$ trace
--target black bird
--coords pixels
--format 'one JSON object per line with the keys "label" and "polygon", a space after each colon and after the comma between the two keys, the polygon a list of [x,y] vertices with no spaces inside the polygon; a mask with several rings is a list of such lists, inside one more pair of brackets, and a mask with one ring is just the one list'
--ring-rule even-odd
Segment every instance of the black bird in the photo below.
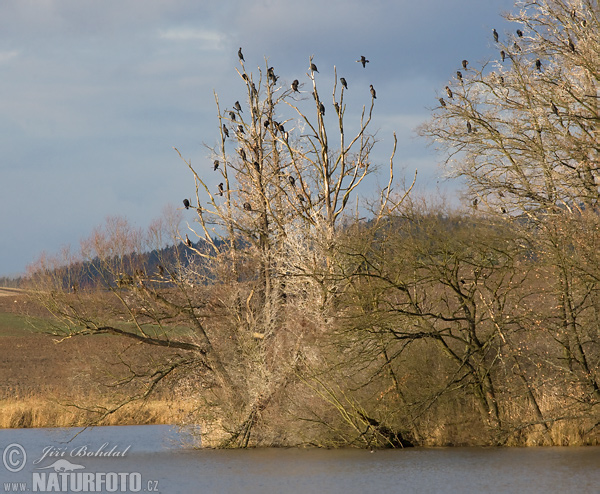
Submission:
{"label": "black bird", "polygon": [[187,234],[186,233],[185,239],[186,237],[185,244],[189,247],[193,246],[192,245],[192,243]]}
{"label": "black bird", "polygon": [[539,71],[541,71],[541,61],[542,60],[538,59],[536,61],[536,69]]}
{"label": "black bird", "polygon": [[188,199],[184,199],[183,202],[185,209],[189,209],[190,205],[190,201]]}
{"label": "black bird", "polygon": [[340,82],[345,89],[347,90],[348,88],[347,82],[344,77],[341,77],[340,80]]}
{"label": "black bird", "polygon": [[218,186],[219,195],[222,196],[223,196],[224,186],[223,188],[223,183],[220,183]]}
{"label": "black bird", "polygon": [[216,171],[219,167],[219,162],[218,160],[214,160],[213,166],[214,164],[213,170]]}
{"label": "black bird", "polygon": [[264,125],[265,128],[268,128],[270,124],[270,123],[269,119],[266,119],[263,125]]}
{"label": "black bird", "polygon": [[462,72],[461,71],[457,71],[456,73],[458,80],[462,82],[463,80]]}
{"label": "black bird", "polygon": [[516,32],[518,36],[518,37],[522,38],[523,37],[523,33],[522,30],[518,29],[517,28]]}
{"label": "black bird", "polygon": [[559,116],[559,111],[554,102],[551,102],[551,105],[552,111],[555,115]]}
{"label": "black bird", "polygon": [[338,102],[336,102],[335,101],[334,106],[338,115],[340,114],[340,108]]}
{"label": "black bird", "polygon": [[255,169],[258,173],[260,173],[260,164],[256,161],[255,160],[253,164]]}
{"label": "black bird", "polygon": [[223,128],[223,132],[226,137],[229,137],[229,133],[228,129],[224,123],[222,127]]}
{"label": "black bird", "polygon": [[320,113],[323,115],[325,115],[325,108],[322,102],[321,104],[320,102],[319,107]]}
{"label": "black bird", "polygon": [[311,63],[310,68],[310,70],[313,72],[318,72],[316,73],[320,72],[317,70],[317,66],[313,63]]}
{"label": "black bird", "polygon": [[240,101],[236,101],[234,105],[234,108],[239,112],[243,112],[243,111],[239,102]]}
{"label": "black bird", "polygon": [[576,50],[575,46],[572,40],[569,37],[568,41],[569,49],[574,53]]}
{"label": "black bird", "polygon": [[298,88],[299,82],[296,78],[292,83],[291,87],[294,92],[299,92]]}
{"label": "black bird", "polygon": [[244,57],[242,53],[242,48],[240,47],[238,51],[238,56],[240,61],[245,62]]}
{"label": "black bird", "polygon": [[370,91],[373,99],[376,99],[376,92],[373,86],[374,85],[370,85]]}
{"label": "black bird", "polygon": [[234,121],[236,120],[236,116],[234,112],[233,111],[229,111],[228,113],[230,117],[230,119]]}
{"label": "black bird", "polygon": [[447,85],[445,88],[448,96],[449,98],[453,98],[453,93],[449,87]]}
{"label": "black bird", "polygon": [[506,55],[504,51],[502,50],[500,53],[502,62],[506,61],[505,60]]}
{"label": "black bird", "polygon": [[244,210],[248,211],[252,211],[252,207],[250,203],[249,202],[245,202],[243,205]]}
{"label": "black bird", "polygon": [[242,73],[242,78],[246,81],[248,81],[248,76],[244,73],[243,75]]}
{"label": "black bird", "polygon": [[514,47],[516,51],[521,51],[521,48],[517,42],[515,41],[513,45],[513,47]]}
{"label": "black bird", "polygon": [[473,199],[472,204],[475,208],[477,207],[479,200],[478,202],[478,198],[474,198],[476,199]]}
{"label": "black bird", "polygon": [[440,105],[443,107],[446,107],[446,104],[443,98],[439,98]]}
{"label": "black bird", "polygon": [[468,62],[465,58],[465,60],[462,60],[462,65],[463,69],[467,69]]}
{"label": "black bird", "polygon": [[499,38],[498,31],[497,33],[496,29],[493,29],[493,33],[494,41],[497,42],[498,42]]}
{"label": "black bird", "polygon": [[269,67],[268,70],[268,79],[272,79],[275,84],[277,82],[278,76],[275,75],[273,67]]}
{"label": "black bird", "polygon": [[358,63],[361,63],[364,69],[366,67],[366,63],[369,63],[369,59],[368,61],[365,56],[361,55],[361,56],[360,60],[355,61]]}
{"label": "black bird", "polygon": [[243,134],[245,134],[244,128],[242,124],[238,125],[238,133]]}
{"label": "black bird", "polygon": [[288,178],[289,182],[293,188],[294,185],[295,187],[295,179],[291,174]]}
{"label": "black bird", "polygon": [[239,151],[240,156],[245,162],[246,160],[246,154],[244,149],[242,148],[240,148]]}
{"label": "black bird", "polygon": [[470,133],[472,132],[472,126],[470,122],[468,120],[466,124],[467,128],[467,132]]}

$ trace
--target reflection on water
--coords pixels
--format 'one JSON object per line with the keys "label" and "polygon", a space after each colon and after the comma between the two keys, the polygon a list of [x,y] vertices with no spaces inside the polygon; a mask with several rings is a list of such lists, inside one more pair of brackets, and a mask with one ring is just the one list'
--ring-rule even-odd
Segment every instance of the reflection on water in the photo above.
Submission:
{"label": "reflection on water", "polygon": [[19,462],[19,453],[12,444],[21,445],[27,456],[24,468],[17,472],[9,472],[4,464],[0,464],[0,481],[5,482],[26,482],[30,491],[33,477],[44,474],[46,480],[61,474],[54,472],[56,459],[66,459],[75,471],[90,474],[100,472],[135,472],[142,481],[142,490],[166,493],[363,493],[367,492],[438,493],[448,492],[475,493],[532,493],[569,492],[590,493],[600,492],[600,447],[570,448],[456,448],[391,450],[372,452],[361,450],[311,450],[289,449],[229,450],[195,450],[191,448],[192,436],[169,426],[140,426],[136,427],[101,427],[85,431],[73,438],[77,430],[53,429],[35,430],[0,430],[0,449],[10,466]]}

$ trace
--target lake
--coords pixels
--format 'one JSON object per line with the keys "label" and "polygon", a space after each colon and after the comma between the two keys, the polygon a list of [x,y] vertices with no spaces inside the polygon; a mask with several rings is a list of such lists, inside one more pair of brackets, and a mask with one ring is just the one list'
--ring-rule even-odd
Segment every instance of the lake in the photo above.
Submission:
{"label": "lake", "polygon": [[600,493],[600,447],[546,448],[417,448],[384,451],[296,449],[214,450],[193,449],[193,436],[169,426],[126,426],[122,427],[99,427],[87,430],[75,429],[0,429],[0,449],[2,456],[0,467],[0,490],[5,492],[135,492],[186,493],[378,493],[387,492],[410,493]]}

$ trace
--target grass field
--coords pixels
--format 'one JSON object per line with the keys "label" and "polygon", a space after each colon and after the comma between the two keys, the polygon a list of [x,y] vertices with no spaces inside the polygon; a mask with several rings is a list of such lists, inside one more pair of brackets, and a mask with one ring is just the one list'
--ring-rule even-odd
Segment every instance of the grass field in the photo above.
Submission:
{"label": "grass field", "polygon": [[[124,351],[134,360],[144,361],[145,353],[138,351],[132,352],[126,343],[120,338],[107,335],[71,338],[58,342],[57,338],[48,333],[52,326],[49,317],[17,290],[1,288],[0,296],[0,428],[29,427],[59,427],[83,425],[94,419],[94,414],[72,405],[93,404],[108,404],[109,399],[114,393],[111,388],[100,384],[113,382],[119,368]],[[129,405],[106,419],[103,425],[116,425],[180,423],[192,410],[194,405],[174,401],[166,391],[151,401],[139,402]]]}

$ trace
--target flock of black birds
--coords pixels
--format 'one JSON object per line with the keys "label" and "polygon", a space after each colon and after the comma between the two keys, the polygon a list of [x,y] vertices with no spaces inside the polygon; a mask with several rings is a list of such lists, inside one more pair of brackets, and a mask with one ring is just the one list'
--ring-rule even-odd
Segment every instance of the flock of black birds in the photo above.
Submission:
{"label": "flock of black birds", "polygon": [[[572,53],[576,53],[577,50],[574,43],[569,36],[567,39],[567,44],[569,49]],[[539,58],[535,60],[535,67],[538,72],[542,72],[543,67],[542,62]],[[499,43],[499,35],[495,27],[492,31],[493,38],[495,43]],[[449,99],[453,99],[453,92],[448,85],[444,88]],[[552,111],[556,116],[560,116],[559,111],[554,102],[551,102],[551,107]],[[457,69],[456,76],[461,85],[463,82],[463,73]],[[500,57],[502,62],[505,62],[507,54],[504,50],[500,50]],[[446,108],[447,106],[446,101],[440,96],[439,101],[441,108]],[[461,61],[463,70],[468,70],[468,60],[465,59]],[[521,29],[517,29],[516,34],[518,38],[524,38],[524,33]],[[522,51],[520,46],[515,40],[512,47],[517,51]],[[469,121],[467,123],[467,132],[470,133],[474,130]],[[504,77],[500,75],[499,79],[500,83],[504,86]],[[570,14],[573,19],[577,18],[575,10]],[[583,20],[581,24],[585,27],[585,20]],[[371,85],[373,97],[375,97],[374,92]],[[361,60],[356,61],[361,63]]]}
{"label": "flock of black birds", "polygon": [[[273,121],[267,119],[264,123],[265,128],[268,128],[272,123],[275,133],[281,132],[287,142],[288,136],[283,124]],[[233,106],[235,111],[226,111],[229,117],[232,122],[237,122],[235,112],[244,113],[240,101],[236,101]],[[267,71],[267,78],[275,84],[279,78],[275,73],[273,67],[269,67]],[[355,61],[366,68],[366,64],[371,62],[362,54],[360,59]],[[291,85],[292,92],[300,92],[299,87],[299,80],[295,79]],[[226,124],[222,124],[222,131],[225,138],[230,137],[229,129]],[[309,68],[312,73],[319,73],[317,66],[312,60]],[[247,160],[246,151],[241,147],[238,152],[243,161]],[[340,77],[340,83],[345,90],[348,90],[348,85],[345,77]],[[224,191],[224,184],[219,182],[218,189],[218,195],[223,197]],[[252,205],[246,201],[243,205],[243,209],[247,211],[253,211]],[[238,57],[241,63],[245,62],[241,46],[238,51]],[[322,102],[319,102],[319,110],[321,115],[325,116],[325,107]],[[295,188],[295,178],[291,175],[287,178],[291,186]],[[220,164],[219,160],[214,160],[213,165],[213,170],[218,171]],[[190,208],[190,200],[184,198],[183,202],[185,210]],[[373,99],[376,99],[376,92],[372,84],[370,86],[370,92]],[[245,134],[244,127],[240,124],[237,128],[238,134]],[[254,167],[260,174],[260,164],[255,161]],[[339,116],[340,110],[339,105],[336,101],[334,105]],[[192,245],[186,234],[186,245],[190,246]],[[304,197],[298,195],[300,201],[305,201]],[[248,81],[247,75],[243,73],[244,80]],[[463,65],[466,69],[466,61],[463,61]]]}

